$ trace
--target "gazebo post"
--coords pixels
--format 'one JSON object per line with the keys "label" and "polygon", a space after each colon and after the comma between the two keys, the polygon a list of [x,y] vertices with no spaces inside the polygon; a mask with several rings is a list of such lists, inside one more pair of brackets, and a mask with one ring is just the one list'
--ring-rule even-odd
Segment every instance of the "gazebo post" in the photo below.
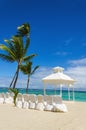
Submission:
{"label": "gazebo post", "polygon": [[68,87],[68,99],[70,102],[70,95],[69,84]]}
{"label": "gazebo post", "polygon": [[74,85],[73,88],[73,102],[75,100],[74,89]]}
{"label": "gazebo post", "polygon": [[56,94],[56,88],[57,86],[55,84],[55,96]]}
{"label": "gazebo post", "polygon": [[60,95],[62,98],[62,84],[60,84]]}
{"label": "gazebo post", "polygon": [[46,95],[46,89],[45,91],[46,85],[44,83],[44,95]]}

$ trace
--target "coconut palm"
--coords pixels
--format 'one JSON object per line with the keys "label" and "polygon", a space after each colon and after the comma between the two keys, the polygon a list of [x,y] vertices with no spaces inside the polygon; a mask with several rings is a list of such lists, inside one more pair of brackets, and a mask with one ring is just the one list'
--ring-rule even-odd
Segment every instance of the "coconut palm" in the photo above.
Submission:
{"label": "coconut palm", "polygon": [[34,67],[34,69],[32,69],[32,62],[26,62],[26,64],[20,65],[20,69],[24,74],[28,76],[27,82],[26,93],[28,93],[28,90],[30,78],[31,75],[35,73],[34,72],[40,67],[38,66]]}
{"label": "coconut palm", "polygon": [[32,54],[28,56],[26,56],[29,45],[29,38],[26,39],[26,43],[24,45],[23,38],[20,36],[13,36],[11,40],[5,40],[5,43],[7,44],[1,44],[0,46],[0,50],[1,50],[5,53],[0,53],[0,58],[6,61],[11,62],[17,62],[17,67],[16,72],[13,79],[11,83],[11,87],[13,84],[13,88],[15,88],[18,77],[20,66],[22,62],[25,62],[29,60],[35,56],[36,56],[36,54]]}

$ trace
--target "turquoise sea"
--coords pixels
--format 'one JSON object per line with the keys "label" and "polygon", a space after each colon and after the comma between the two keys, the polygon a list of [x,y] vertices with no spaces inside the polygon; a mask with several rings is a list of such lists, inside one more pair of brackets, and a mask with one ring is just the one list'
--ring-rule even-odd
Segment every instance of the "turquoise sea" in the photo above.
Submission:
{"label": "turquoise sea", "polygon": [[[74,91],[75,99],[75,101],[79,101],[86,102],[86,91]],[[37,94],[35,95],[42,94],[43,95],[44,94],[43,89],[29,89],[29,94]],[[56,94],[59,95],[60,94],[60,90],[56,90],[55,92],[55,90],[47,89],[46,92],[47,95],[52,95]],[[62,93],[63,96],[62,97],[63,100],[68,100],[68,91],[67,90],[63,90]],[[8,88],[0,88],[0,93],[3,92],[5,93],[8,92]],[[25,93],[25,89],[23,88],[19,88],[19,92],[21,93]],[[73,94],[71,90],[70,92],[70,98],[72,101],[72,94]]]}

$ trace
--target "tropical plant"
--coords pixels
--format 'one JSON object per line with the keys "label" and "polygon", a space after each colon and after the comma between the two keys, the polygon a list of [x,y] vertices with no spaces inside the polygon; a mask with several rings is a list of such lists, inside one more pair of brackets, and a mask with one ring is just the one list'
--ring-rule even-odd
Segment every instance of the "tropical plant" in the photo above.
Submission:
{"label": "tropical plant", "polygon": [[9,88],[9,92],[10,91],[14,94],[13,96],[13,100],[15,107],[16,105],[16,99],[19,92],[19,90],[15,88],[13,89],[14,88]]}
{"label": "tropical plant", "polygon": [[27,82],[26,93],[28,93],[28,90],[30,78],[31,75],[35,73],[34,72],[40,67],[38,66],[34,67],[34,69],[32,69],[32,62],[26,62],[26,64],[20,65],[20,69],[24,74],[28,76]]}
{"label": "tropical plant", "polygon": [[17,67],[16,72],[10,85],[10,88],[13,84],[13,88],[15,88],[18,77],[19,71],[20,66],[22,62],[25,62],[31,60],[35,55],[36,57],[36,54],[32,54],[28,56],[26,56],[27,51],[29,46],[29,42],[30,42],[29,38],[26,39],[26,45],[23,41],[23,38],[20,36],[13,36],[11,40],[5,40],[6,46],[5,44],[1,44],[0,46],[0,50],[1,50],[5,53],[0,53],[0,58],[6,61],[11,62],[17,62]]}

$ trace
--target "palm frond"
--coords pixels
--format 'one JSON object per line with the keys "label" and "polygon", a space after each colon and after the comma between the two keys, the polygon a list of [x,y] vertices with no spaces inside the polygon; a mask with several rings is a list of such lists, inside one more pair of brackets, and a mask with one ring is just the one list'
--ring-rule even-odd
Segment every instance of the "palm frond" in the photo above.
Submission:
{"label": "palm frond", "polygon": [[36,66],[31,73],[31,75],[40,67],[38,66]]}
{"label": "palm frond", "polygon": [[16,59],[18,59],[22,57],[23,56],[24,46],[23,40],[22,37],[18,37],[14,36],[11,38],[13,39],[13,43],[15,47],[15,51]]}
{"label": "palm frond", "polygon": [[8,56],[4,54],[0,54],[0,58],[5,61],[12,62],[16,61],[10,56]]}
{"label": "palm frond", "polygon": [[12,57],[10,58],[15,59],[15,55],[12,49],[8,47],[3,44],[0,45],[0,50],[1,50],[6,54],[8,55],[6,56]]}
{"label": "palm frond", "polygon": [[31,55],[24,57],[23,60],[25,62],[30,60],[34,57],[38,55],[36,54],[31,54]]}
{"label": "palm frond", "polygon": [[32,72],[32,62],[26,62],[26,64],[22,64],[20,67],[20,69],[24,74],[28,75],[32,75],[39,67],[40,66],[36,66],[33,70]]}
{"label": "palm frond", "polygon": [[25,23],[23,24],[17,28],[18,32],[18,35],[23,37],[24,36],[28,36],[30,32],[30,25],[27,23]]}
{"label": "palm frond", "polygon": [[19,89],[14,88],[16,89],[10,88],[9,87],[9,91],[13,92],[14,93],[19,93]]}
{"label": "palm frond", "polygon": [[14,39],[6,40],[8,39],[3,40],[5,41],[6,44],[7,42],[7,46],[11,51],[12,49],[13,54],[15,52],[15,48],[13,43],[12,45],[12,40]]}
{"label": "palm frond", "polygon": [[26,64],[24,65],[20,65],[20,70],[23,74],[27,75],[28,73],[27,65]]}
{"label": "palm frond", "polygon": [[29,46],[30,44],[30,39],[28,38],[27,37],[25,46],[24,50],[24,54],[26,54]]}

